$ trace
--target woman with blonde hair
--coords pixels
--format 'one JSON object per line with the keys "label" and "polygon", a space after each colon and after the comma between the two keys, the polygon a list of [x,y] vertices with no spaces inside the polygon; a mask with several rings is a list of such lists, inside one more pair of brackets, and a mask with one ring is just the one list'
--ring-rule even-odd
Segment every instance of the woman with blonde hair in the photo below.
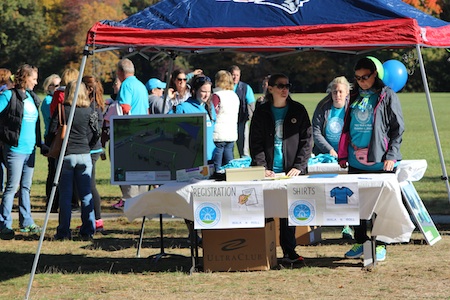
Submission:
{"label": "woman with blonde hair", "polygon": [[[326,91],[328,94],[318,104],[314,112],[312,120],[314,146],[313,151],[314,155],[325,154],[329,155],[335,158],[337,163],[337,157],[338,145],[344,122],[345,111],[348,105],[351,85],[345,76],[340,76],[333,79],[329,84]],[[353,239],[353,230],[348,226],[344,226],[342,233],[342,239]]]}
{"label": "woman with blonde hair", "polygon": [[338,145],[344,121],[345,110],[348,103],[351,86],[347,79],[343,76],[340,76],[333,79],[328,86],[327,91],[328,95],[318,103],[314,113],[312,121],[314,145],[313,152],[315,155],[322,154],[329,154],[332,156],[337,158]]}
{"label": "woman with blonde hair", "polygon": [[[90,153],[89,138],[90,132],[89,119],[92,110],[90,106],[91,102],[89,98],[85,84],[81,83],[80,87],[71,129],[69,135],[67,146],[63,159],[59,188],[59,223],[55,237],[55,240],[63,240],[72,238],[70,227],[71,217],[71,201],[74,184],[76,186],[81,203],[81,216],[82,224],[80,228],[79,234],[82,239],[92,239],[95,232],[95,219],[93,205],[93,200],[91,190],[91,183],[92,163]],[[66,85],[64,101],[62,108],[66,117],[70,115],[71,106],[73,105],[76,86],[76,81],[71,81]]]}
{"label": "woman with blonde hair", "polygon": [[65,70],[64,70],[61,76],[61,80],[59,88],[57,88],[54,92],[52,101],[50,105],[50,114],[52,117],[59,103],[63,103],[64,101],[64,91],[67,84],[72,81],[76,81],[79,75],[79,71],[77,69],[73,68],[69,68]]}
{"label": "woman with blonde hair", "polygon": [[[54,92],[60,85],[61,79],[58,74],[52,74],[45,79],[43,85],[43,89],[47,94],[41,104],[40,108],[44,124],[45,131],[44,132],[44,140],[46,140],[48,133],[51,120],[50,107],[53,97]],[[48,205],[50,195],[55,174],[56,166],[55,159],[51,157],[47,157],[48,165],[48,173],[46,183],[46,201]],[[51,212],[57,212],[58,204],[55,200],[52,206]]]}
{"label": "woman with blonde hair", "polygon": [[234,87],[233,79],[231,73],[225,70],[219,70],[215,76],[215,86],[214,93],[212,97],[212,101],[216,114],[216,123],[214,128],[213,137],[215,147],[212,158],[214,162],[215,172],[221,171],[221,167],[234,158],[233,151],[234,144],[238,137],[237,127],[239,108],[239,99],[236,93],[233,91]]}
{"label": "woman with blonde hair", "polygon": [[[54,92],[50,106],[50,114],[52,121],[57,118],[55,112],[57,110],[58,104],[62,104],[64,101],[64,92],[67,84],[72,81],[76,81],[79,75],[79,71],[74,68],[69,68],[64,70],[61,76],[61,80],[60,85]],[[75,210],[79,208],[78,198],[76,188],[72,197],[72,208]],[[46,144],[50,145],[52,143],[46,142]],[[56,170],[56,163],[55,165],[55,172]],[[58,190],[59,192],[59,187]]]}

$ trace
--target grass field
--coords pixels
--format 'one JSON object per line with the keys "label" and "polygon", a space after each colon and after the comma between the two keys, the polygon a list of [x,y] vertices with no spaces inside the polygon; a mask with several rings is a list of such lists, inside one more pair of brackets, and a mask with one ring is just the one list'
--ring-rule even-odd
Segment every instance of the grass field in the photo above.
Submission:
{"label": "grass field", "polygon": [[[279,264],[273,270],[258,272],[222,272],[218,273],[200,272],[189,276],[190,261],[186,227],[183,221],[165,222],[164,233],[167,256],[156,261],[149,258],[159,253],[159,222],[151,220],[146,222],[141,258],[135,258],[141,220],[130,222],[124,218],[105,221],[106,232],[96,234],[93,242],[79,240],[58,242],[50,241],[56,230],[57,220],[50,220],[48,227],[31,293],[31,299],[161,299],[203,299],[207,298],[224,299],[284,299],[300,297],[306,299],[405,299],[449,299],[450,261],[450,225],[437,224],[443,239],[433,246],[427,246],[420,232],[415,231],[410,243],[389,245],[387,259],[374,269],[362,269],[360,260],[342,258],[343,254],[350,248],[349,242],[341,239],[340,227],[323,227],[323,243],[311,246],[298,246],[297,251],[305,257],[305,262],[294,267]],[[400,94],[406,125],[402,151],[404,159],[427,159],[428,168],[422,181],[414,183],[430,214],[450,214],[450,207],[445,183],[440,178],[442,174],[425,96],[421,94]],[[37,246],[38,237],[17,233],[15,241],[0,241],[0,300],[24,299]],[[444,158],[448,158],[450,126],[448,120],[450,94],[433,94],[432,98],[441,140]],[[112,211],[110,206],[120,195],[119,187],[109,185],[109,160],[97,162],[98,189],[103,199],[103,211]],[[33,212],[44,211],[45,180],[47,173],[46,159],[38,154],[32,190]],[[311,116],[317,103],[324,94],[294,94],[294,98],[306,106]],[[81,224],[79,218],[73,218],[72,229]],[[277,248],[278,257],[282,256],[281,249]],[[19,227],[16,219],[13,228]],[[41,225],[43,220],[35,220]]]}

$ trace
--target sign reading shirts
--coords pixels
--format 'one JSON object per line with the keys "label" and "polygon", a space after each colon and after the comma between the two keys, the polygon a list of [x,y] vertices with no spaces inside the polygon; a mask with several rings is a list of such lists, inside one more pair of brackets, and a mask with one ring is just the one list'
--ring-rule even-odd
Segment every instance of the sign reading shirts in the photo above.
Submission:
{"label": "sign reading shirts", "polygon": [[247,184],[245,185],[199,185],[192,187],[192,192],[194,212],[194,229],[215,229],[238,228],[261,228],[265,225],[263,192],[261,184]]}
{"label": "sign reading shirts", "polygon": [[312,184],[298,183],[288,184],[287,188],[288,202],[288,211],[289,225],[294,226],[319,226],[326,225],[330,226],[341,225],[360,225],[359,208],[359,191],[357,182],[346,182],[344,183],[310,183]]}

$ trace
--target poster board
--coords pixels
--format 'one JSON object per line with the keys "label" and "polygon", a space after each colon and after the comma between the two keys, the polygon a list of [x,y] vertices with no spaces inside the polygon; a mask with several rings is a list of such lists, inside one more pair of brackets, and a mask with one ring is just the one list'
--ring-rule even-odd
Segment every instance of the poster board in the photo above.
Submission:
{"label": "poster board", "polygon": [[357,182],[329,182],[331,183],[324,182],[322,183],[291,183],[287,185],[288,207],[288,217],[290,226],[329,226],[352,225],[360,225],[359,196],[359,188]]}
{"label": "poster board", "polygon": [[164,184],[176,180],[176,170],[187,169],[207,165],[206,152],[206,114],[159,114],[158,115],[120,116],[111,117],[110,143],[111,165],[111,184],[132,185]]}
{"label": "poster board", "polygon": [[441,236],[428,212],[423,203],[414,186],[412,182],[408,181],[404,181],[400,183],[402,196],[404,201],[416,224],[424,236],[426,241],[429,245],[433,245],[440,240],[441,240]]}
{"label": "poster board", "polygon": [[241,228],[261,228],[265,226],[264,199],[262,186],[256,183],[252,184],[247,183],[244,185],[237,184],[232,186],[228,185],[219,186],[217,185],[201,185],[192,187],[192,194],[194,214],[194,229],[218,229]]}

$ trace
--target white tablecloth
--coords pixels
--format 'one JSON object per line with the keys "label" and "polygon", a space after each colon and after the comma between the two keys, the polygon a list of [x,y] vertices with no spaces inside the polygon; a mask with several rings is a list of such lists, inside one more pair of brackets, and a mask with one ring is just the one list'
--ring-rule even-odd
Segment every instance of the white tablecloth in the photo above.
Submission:
{"label": "white tablecloth", "polygon": [[[374,212],[377,216],[371,235],[377,236],[378,240],[389,243],[398,242],[408,242],[412,233],[414,226],[402,201],[399,184],[395,174],[357,174],[351,175],[343,174],[333,178],[311,178],[304,176],[281,180],[269,180],[257,181],[262,185],[264,193],[264,201],[265,217],[287,217],[288,212],[287,203],[287,183],[309,183],[338,182],[358,182],[360,199],[360,219],[371,219]],[[191,189],[193,185],[211,184],[219,186],[224,186],[236,184],[232,182],[218,182],[207,180],[193,183],[181,182],[174,182],[163,185],[158,188],[125,201],[124,213],[130,221],[135,219],[154,214],[168,214],[188,219],[193,221],[193,207]],[[246,182],[239,182],[240,186]],[[254,184],[255,180],[250,182]]]}
{"label": "white tablecloth", "polygon": [[[426,160],[422,159],[423,160],[404,160],[400,161],[396,174],[399,182],[406,181],[419,181],[423,176],[427,168],[427,164]],[[342,168],[336,163],[316,163],[318,164],[308,165],[308,170],[309,174],[326,173],[346,174],[348,172],[348,168]]]}

